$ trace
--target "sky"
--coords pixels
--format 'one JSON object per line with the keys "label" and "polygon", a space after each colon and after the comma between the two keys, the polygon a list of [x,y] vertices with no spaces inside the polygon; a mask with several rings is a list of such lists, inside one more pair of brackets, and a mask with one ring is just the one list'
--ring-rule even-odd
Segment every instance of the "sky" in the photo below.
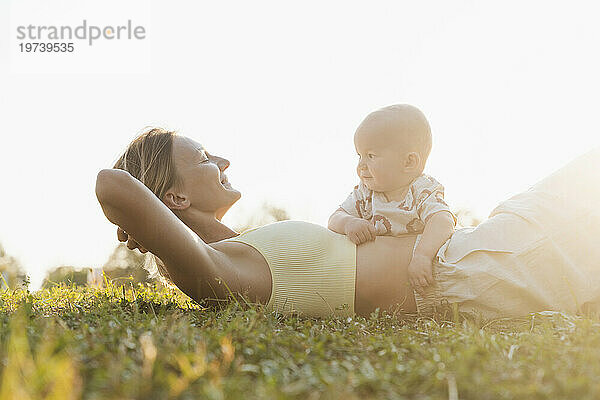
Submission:
{"label": "sky", "polygon": [[[598,10],[592,2],[511,1],[497,2],[461,1],[282,2],[278,1],[176,1],[4,0],[0,4],[0,240],[7,253],[17,258],[31,277],[31,288],[38,288],[47,270],[58,266],[101,267],[117,244],[116,227],[104,217],[93,190],[99,169],[110,168],[131,140],[148,126],[160,126],[196,139],[210,152],[230,159],[229,180],[244,196],[222,220],[233,227],[242,226],[265,202],[288,210],[292,218],[323,224],[358,182],[353,136],[357,126],[369,112],[390,104],[409,103],[424,111],[432,128],[433,146],[425,171],[444,185],[446,199],[453,210],[466,209],[483,218],[500,202],[524,190],[569,161],[599,144],[600,67]],[[144,40],[75,40],[75,52],[62,54],[20,53],[17,26],[81,25],[84,18],[88,25],[106,26],[132,23],[145,29]]]}

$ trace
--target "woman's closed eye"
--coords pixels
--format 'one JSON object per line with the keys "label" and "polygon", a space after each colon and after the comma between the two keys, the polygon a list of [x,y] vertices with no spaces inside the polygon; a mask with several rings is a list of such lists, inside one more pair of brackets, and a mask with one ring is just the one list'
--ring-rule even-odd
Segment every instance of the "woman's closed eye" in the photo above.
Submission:
{"label": "woman's closed eye", "polygon": [[205,163],[210,161],[210,159],[207,152],[204,150],[202,150],[200,151],[201,155],[201,159],[200,163]]}

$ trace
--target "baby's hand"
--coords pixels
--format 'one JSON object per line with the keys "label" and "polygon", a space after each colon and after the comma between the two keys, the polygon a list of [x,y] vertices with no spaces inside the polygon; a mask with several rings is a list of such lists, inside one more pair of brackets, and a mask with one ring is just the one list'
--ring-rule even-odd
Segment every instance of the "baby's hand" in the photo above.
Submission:
{"label": "baby's hand", "polygon": [[348,237],[354,244],[359,245],[366,242],[375,240],[376,236],[376,230],[373,224],[369,221],[362,219],[358,218],[354,218],[346,223],[345,229],[345,233]]}
{"label": "baby's hand", "polygon": [[409,281],[415,290],[417,290],[422,296],[424,293],[424,288],[433,283],[432,268],[432,260],[428,257],[417,254],[415,254],[408,266],[408,273]]}

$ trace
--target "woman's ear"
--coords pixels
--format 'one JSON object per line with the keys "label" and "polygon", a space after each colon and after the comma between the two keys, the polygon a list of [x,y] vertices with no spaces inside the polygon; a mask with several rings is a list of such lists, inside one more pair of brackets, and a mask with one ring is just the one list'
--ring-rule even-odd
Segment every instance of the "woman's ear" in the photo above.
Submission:
{"label": "woman's ear", "polygon": [[177,193],[170,190],[164,196],[164,201],[163,201],[168,208],[181,211],[189,207],[190,205],[189,199],[182,193]]}
{"label": "woman's ear", "polygon": [[408,152],[405,157],[404,168],[405,172],[414,171],[419,169],[421,162],[421,158],[419,154],[420,153],[414,152]]}

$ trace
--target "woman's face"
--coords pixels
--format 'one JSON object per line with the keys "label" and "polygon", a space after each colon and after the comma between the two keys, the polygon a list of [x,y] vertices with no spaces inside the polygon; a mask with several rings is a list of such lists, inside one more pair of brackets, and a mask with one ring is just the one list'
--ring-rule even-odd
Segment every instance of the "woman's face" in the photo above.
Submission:
{"label": "woman's face", "polygon": [[173,136],[173,158],[175,166],[183,184],[183,188],[179,189],[178,197],[184,207],[190,206],[201,211],[214,212],[225,207],[229,207],[241,198],[241,193],[230,185],[224,172],[231,163],[226,159],[207,153],[202,145],[190,138],[183,136]]}

